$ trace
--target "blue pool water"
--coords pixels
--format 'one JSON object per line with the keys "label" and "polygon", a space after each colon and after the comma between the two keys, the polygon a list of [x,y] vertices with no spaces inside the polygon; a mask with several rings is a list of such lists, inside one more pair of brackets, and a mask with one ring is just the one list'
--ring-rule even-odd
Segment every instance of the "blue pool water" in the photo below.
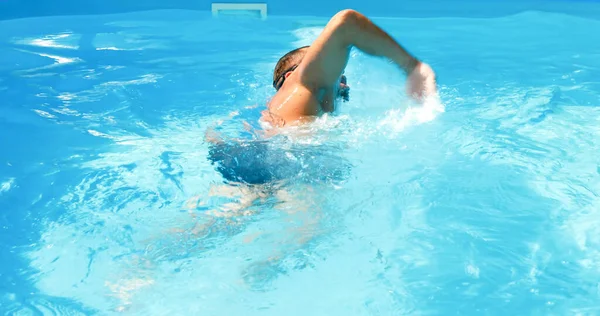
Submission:
{"label": "blue pool water", "polygon": [[600,49],[599,21],[555,13],[528,12],[497,18],[373,19],[414,53],[431,64],[438,74],[442,104],[412,105],[403,97],[403,77],[384,61],[353,52],[347,71],[351,102],[341,104],[338,112],[269,145],[301,165],[289,182],[258,192],[228,185],[209,160],[204,135],[208,127],[227,137],[252,138],[243,122],[259,129],[258,117],[272,91],[271,71],[280,54],[314,39],[327,21],[321,18],[273,17],[264,22],[248,18],[212,19],[207,12],[157,11],[116,15],[49,17],[0,22],[0,312],[11,315],[106,315],[122,313],[136,315],[595,315],[600,314]]}

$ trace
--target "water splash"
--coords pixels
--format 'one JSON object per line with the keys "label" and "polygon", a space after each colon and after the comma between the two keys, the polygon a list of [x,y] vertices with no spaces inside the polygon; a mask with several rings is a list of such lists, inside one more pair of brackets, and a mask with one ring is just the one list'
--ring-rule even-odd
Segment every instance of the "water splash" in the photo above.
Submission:
{"label": "water splash", "polygon": [[433,121],[441,113],[445,112],[445,108],[440,99],[439,96],[434,96],[426,99],[422,105],[409,105],[404,109],[393,109],[386,112],[386,117],[379,122],[378,129],[389,135],[391,133],[392,135],[400,132],[409,127],[414,126]]}

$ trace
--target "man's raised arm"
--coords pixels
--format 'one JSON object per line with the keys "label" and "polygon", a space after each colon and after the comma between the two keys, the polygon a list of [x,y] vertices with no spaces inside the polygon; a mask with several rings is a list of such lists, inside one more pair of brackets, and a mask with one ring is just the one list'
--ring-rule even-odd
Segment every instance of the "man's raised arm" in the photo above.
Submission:
{"label": "man's raised arm", "polygon": [[300,82],[311,89],[319,89],[332,87],[340,77],[348,61],[350,48],[354,46],[369,55],[388,58],[401,68],[408,77],[407,84],[407,93],[414,97],[420,98],[436,92],[435,81],[435,74],[429,66],[411,55],[388,34],[360,13],[353,10],[343,10],[332,17],[320,35],[311,45],[298,68],[300,75]]}

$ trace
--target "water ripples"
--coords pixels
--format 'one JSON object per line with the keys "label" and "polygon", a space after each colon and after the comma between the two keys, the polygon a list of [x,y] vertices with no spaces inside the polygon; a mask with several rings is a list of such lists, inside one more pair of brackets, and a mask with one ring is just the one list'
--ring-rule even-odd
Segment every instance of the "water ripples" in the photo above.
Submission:
{"label": "water ripples", "polygon": [[[25,279],[34,285],[29,296],[15,289],[0,298],[4,312],[59,314],[130,312],[247,314],[249,310],[272,314],[296,311],[330,310],[337,314],[369,314],[438,313],[444,311],[495,312],[501,310],[535,314],[594,313],[598,294],[600,185],[600,116],[593,42],[589,51],[573,52],[582,45],[577,38],[563,38],[575,48],[545,49],[556,44],[550,34],[567,34],[564,24],[591,27],[597,22],[535,13],[496,19],[387,20],[381,21],[432,62],[441,75],[441,101],[419,106],[406,102],[399,88],[403,79],[383,61],[372,60],[355,51],[346,73],[351,87],[351,101],[340,105],[339,114],[326,116],[306,128],[289,130],[272,142],[279,150],[300,157],[302,146],[327,163],[348,163],[350,174],[340,183],[311,181],[254,189],[227,185],[208,160],[204,134],[211,127],[226,136],[254,140],[257,134],[243,127],[257,128],[255,121],[272,89],[269,85],[270,71],[278,54],[311,41],[322,28],[313,22],[299,23],[284,19],[273,21],[274,25],[216,22],[189,12],[178,15],[154,13],[89,18],[88,24],[72,31],[52,30],[44,36],[0,34],[8,59],[22,61],[17,67],[0,62],[0,92],[9,102],[1,119],[19,128],[39,126],[45,148],[37,155],[1,154],[8,172],[0,178],[0,199],[11,198],[36,180],[48,186],[32,188],[31,216],[40,222],[39,238],[22,250],[30,265]],[[526,23],[546,25],[541,35],[523,28]],[[28,164],[27,172],[17,173],[10,163]],[[312,171],[329,178],[328,169],[312,166]],[[516,40],[527,43],[507,49]],[[453,41],[422,41],[450,37]],[[429,31],[405,32],[418,27]],[[559,19],[547,26],[546,19]]]}

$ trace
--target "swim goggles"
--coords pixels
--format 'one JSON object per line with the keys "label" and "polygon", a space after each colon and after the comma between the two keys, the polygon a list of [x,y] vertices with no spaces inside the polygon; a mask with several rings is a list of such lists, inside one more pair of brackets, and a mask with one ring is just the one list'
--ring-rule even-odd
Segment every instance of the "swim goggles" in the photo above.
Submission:
{"label": "swim goggles", "polygon": [[289,72],[294,71],[298,66],[297,64],[289,68],[280,75],[277,79],[273,81],[273,87],[277,90],[279,90],[283,84],[285,80],[285,75]]}

